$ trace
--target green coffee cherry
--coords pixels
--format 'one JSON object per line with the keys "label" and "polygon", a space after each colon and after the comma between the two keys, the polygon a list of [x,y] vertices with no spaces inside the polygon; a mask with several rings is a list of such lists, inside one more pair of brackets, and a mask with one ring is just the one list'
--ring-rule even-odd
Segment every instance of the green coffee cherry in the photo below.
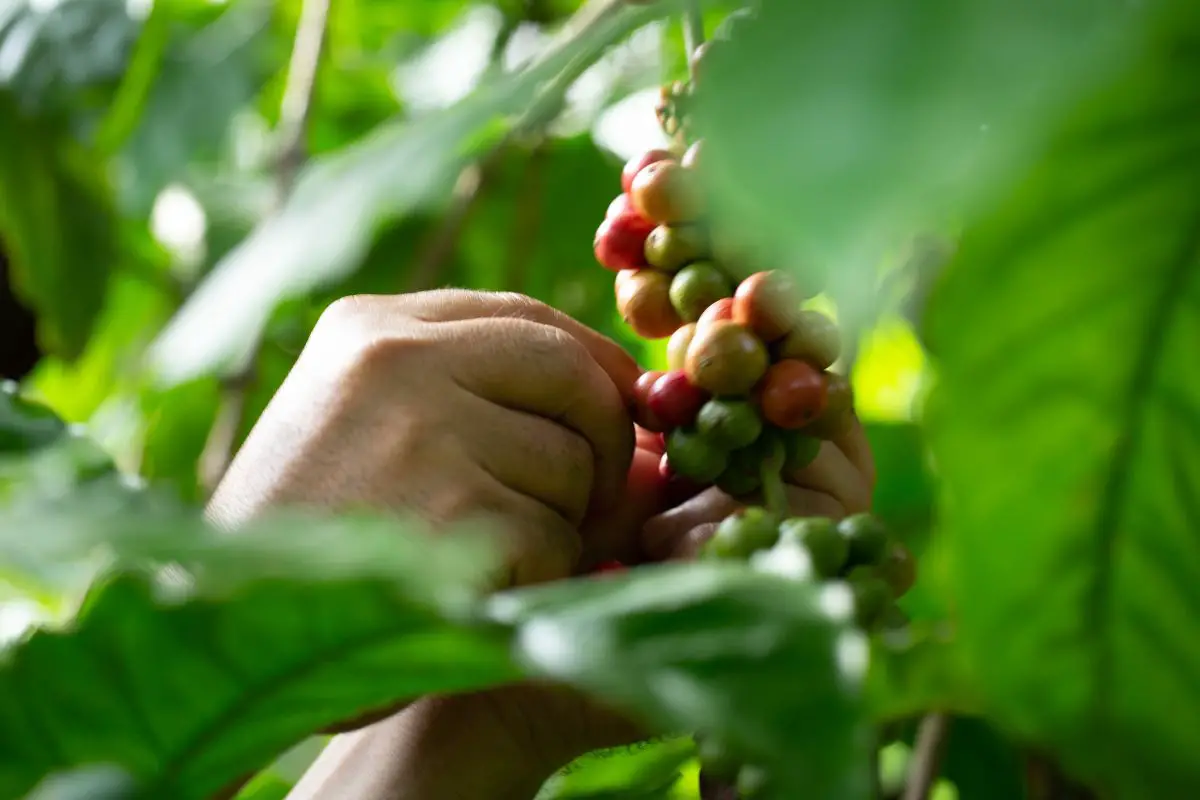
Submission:
{"label": "green coffee cherry", "polygon": [[849,547],[847,563],[849,567],[881,564],[886,556],[890,545],[890,538],[886,529],[878,519],[867,513],[861,513],[844,518],[838,525],[838,531],[847,540]]}
{"label": "green coffee cherry", "polygon": [[715,443],[730,450],[749,446],[757,440],[763,431],[763,423],[757,410],[752,403],[744,400],[720,399],[711,399],[701,408],[696,423],[697,429]]}
{"label": "green coffee cherry", "polygon": [[784,471],[789,475],[798,472],[811,464],[816,458],[819,453],[822,442],[818,439],[805,434],[802,430],[783,431],[782,436],[786,453]]}
{"label": "green coffee cherry", "polygon": [[888,583],[894,597],[898,599],[908,593],[916,581],[916,563],[913,554],[905,546],[898,544],[894,544],[889,549],[879,569],[881,577]]}
{"label": "green coffee cherry", "polygon": [[730,463],[716,481],[716,486],[727,495],[736,498],[741,498],[751,496],[760,489],[762,484],[760,475],[756,469],[747,469],[742,465],[733,463],[732,453]]}
{"label": "green coffee cherry", "polygon": [[727,454],[725,450],[715,445],[705,437],[692,428],[677,428],[668,435],[666,445],[666,452],[671,469],[677,474],[700,483],[710,483],[724,472],[727,462]]}
{"label": "green coffee cherry", "polygon": [[778,538],[778,520],[765,509],[758,507],[750,507],[734,513],[721,522],[712,538],[705,544],[705,553],[707,557],[724,560],[747,560],[753,553],[773,547]]}
{"label": "green coffee cherry", "polygon": [[849,543],[839,532],[834,522],[826,518],[792,518],[784,522],[780,527],[781,540],[793,540],[808,551],[812,560],[815,572],[822,578],[829,579],[836,577],[845,565],[849,554]]}
{"label": "green coffee cherry", "polygon": [[860,566],[851,569],[846,578],[853,595],[854,609],[857,624],[865,630],[874,630],[884,618],[893,602],[892,592],[875,567]]}
{"label": "green coffee cherry", "polygon": [[729,280],[712,261],[698,261],[682,268],[675,276],[670,285],[670,298],[673,306],[685,322],[695,322],[708,307],[720,299],[732,296],[733,290]]}
{"label": "green coffee cherry", "polygon": [[644,252],[647,263],[658,270],[675,273],[685,266],[706,256],[710,252],[704,228],[696,223],[684,225],[660,225],[651,232],[645,241]]}

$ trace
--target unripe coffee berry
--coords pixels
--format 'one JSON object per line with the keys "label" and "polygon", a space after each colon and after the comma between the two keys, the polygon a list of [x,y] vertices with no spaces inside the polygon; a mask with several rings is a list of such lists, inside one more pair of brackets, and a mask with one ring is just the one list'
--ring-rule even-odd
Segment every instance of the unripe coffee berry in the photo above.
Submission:
{"label": "unripe coffee berry", "polygon": [[665,432],[671,427],[662,421],[651,409],[649,400],[652,388],[656,381],[665,374],[660,371],[649,371],[642,374],[634,384],[635,415],[635,422],[644,429],[654,432]]}
{"label": "unripe coffee berry", "polygon": [[825,409],[817,420],[804,429],[808,435],[828,440],[838,438],[851,430],[855,422],[853,411],[853,391],[849,379],[839,373],[825,372],[827,402]]}
{"label": "unripe coffee berry", "polygon": [[638,172],[631,185],[630,194],[634,206],[642,216],[659,224],[680,224],[698,221],[703,214],[694,175],[674,161],[663,160],[652,163]]}
{"label": "unripe coffee berry", "polygon": [[661,149],[653,149],[628,160],[622,169],[622,186],[623,192],[628,193],[632,186],[634,180],[638,173],[651,164],[663,161],[674,161],[674,154],[667,150]]}
{"label": "unripe coffee berry", "polygon": [[841,335],[836,323],[825,315],[813,310],[805,310],[800,312],[790,333],[781,341],[776,349],[779,358],[804,360],[823,370],[827,369],[836,362],[841,352]]}
{"label": "unripe coffee berry", "polygon": [[802,430],[792,430],[784,431],[782,436],[786,452],[783,472],[787,476],[793,476],[810,465],[819,454],[822,444],[821,440],[810,435],[807,427]]}
{"label": "unripe coffee berry", "polygon": [[679,328],[668,340],[666,357],[668,365],[671,370],[685,370],[687,353],[697,328],[696,323],[687,323]]}
{"label": "unripe coffee berry", "polygon": [[891,546],[890,538],[887,530],[880,520],[867,513],[859,513],[845,518],[837,524],[838,531],[848,543],[847,565],[851,567],[879,565],[884,561]]}
{"label": "unripe coffee berry", "polygon": [[632,327],[637,334],[646,339],[668,338],[682,323],[670,300],[670,276],[651,270],[642,270],[621,280],[617,292],[617,307],[624,321]]}
{"label": "unripe coffee berry", "polygon": [[748,498],[761,488],[761,477],[756,469],[748,469],[742,464],[732,464],[734,454],[731,454],[731,462],[716,480],[715,485],[723,492],[733,498]]}
{"label": "unripe coffee berry", "polygon": [[701,315],[697,322],[698,327],[704,326],[712,322],[720,320],[733,320],[733,297],[724,297],[712,303]]}
{"label": "unripe coffee berry", "polygon": [[705,545],[704,552],[707,557],[725,560],[744,560],[749,558],[753,553],[770,548],[775,544],[779,536],[778,526],[779,522],[771,513],[760,507],[749,507],[736,512],[722,520],[712,538]]}
{"label": "unripe coffee berry", "polygon": [[806,362],[786,359],[771,366],[763,380],[759,397],[763,415],[772,424],[785,429],[795,429],[803,427],[818,418],[825,409],[827,400],[826,385],[823,373]]}
{"label": "unripe coffee berry", "polygon": [[836,577],[847,563],[849,552],[849,543],[838,531],[835,522],[826,518],[794,518],[785,521],[780,528],[781,540],[792,540],[805,547],[809,554],[815,571],[820,578],[829,579]]}
{"label": "unripe coffee berry", "polygon": [[665,430],[693,425],[700,410],[708,399],[708,394],[691,384],[684,371],[671,371],[660,376],[651,387],[648,394],[648,403],[651,413],[665,425]]}
{"label": "unripe coffee berry", "polygon": [[711,483],[725,470],[727,455],[723,449],[716,446],[692,428],[678,428],[668,433],[666,454],[671,471],[690,480],[706,484]]}
{"label": "unripe coffee berry", "polygon": [[693,383],[716,396],[735,397],[748,395],[767,371],[768,355],[763,343],[745,328],[730,321],[717,321],[698,329],[689,349],[686,364],[686,372]]}
{"label": "unripe coffee berry", "polygon": [[644,245],[648,231],[644,231],[644,225],[633,216],[627,215],[603,220],[594,236],[594,253],[598,262],[606,268],[615,271],[630,269],[637,269],[647,266],[644,256]]}
{"label": "unripe coffee berry", "polygon": [[684,225],[659,225],[648,234],[644,247],[644,257],[648,264],[654,268],[669,272],[676,272],[685,266],[708,255],[709,251],[706,234],[702,226],[694,224]]}
{"label": "unripe coffee berry", "polygon": [[749,328],[765,342],[774,342],[791,332],[799,317],[801,297],[791,276],[781,271],[758,272],[743,280],[738,286],[734,295],[733,314],[734,320]]}
{"label": "unripe coffee berry", "polygon": [[726,399],[712,399],[705,403],[699,411],[696,421],[697,429],[717,444],[729,450],[733,450],[751,445],[758,439],[763,429],[762,421],[756,408],[749,401]]}
{"label": "unripe coffee berry", "polygon": [[670,290],[672,302],[681,318],[688,322],[697,321],[708,307],[722,299],[730,297],[732,289],[731,283],[712,261],[699,261],[682,268],[673,278]]}
{"label": "unripe coffee berry", "polygon": [[846,579],[853,595],[854,611],[857,624],[865,630],[875,629],[885,616],[893,601],[891,590],[875,569],[870,567],[856,567],[849,572]]}

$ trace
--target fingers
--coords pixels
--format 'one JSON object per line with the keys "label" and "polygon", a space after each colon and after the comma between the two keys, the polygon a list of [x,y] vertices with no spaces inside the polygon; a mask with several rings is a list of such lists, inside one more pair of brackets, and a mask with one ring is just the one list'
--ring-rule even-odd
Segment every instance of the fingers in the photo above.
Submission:
{"label": "fingers", "polygon": [[581,530],[583,549],[579,567],[582,572],[588,572],[603,563],[614,560],[627,564],[641,563],[644,559],[642,547],[642,530],[644,524],[664,507],[665,483],[659,472],[660,455],[639,447],[635,452],[628,474],[623,500],[617,507],[591,516],[586,520]]}
{"label": "fingers", "polygon": [[860,421],[855,416],[853,425],[849,426],[845,431],[832,441],[858,470],[866,486],[869,493],[873,493],[877,479],[877,470],[872,450],[864,428]]}
{"label": "fingers", "polygon": [[647,430],[639,426],[635,426],[637,448],[649,451],[660,456],[665,450],[662,435]]}
{"label": "fingers", "polygon": [[504,318],[496,319],[473,319],[447,324],[437,335],[454,345],[455,363],[445,365],[462,388],[490,402],[560,422],[583,437],[591,446],[594,457],[594,503],[599,507],[609,507],[619,499],[634,446],[634,432],[628,410],[613,382],[579,341],[559,328],[523,319]]}
{"label": "fingers", "polygon": [[872,488],[860,469],[834,442],[827,441],[822,443],[818,456],[806,467],[784,476],[785,480],[795,486],[815,491],[835,498],[844,510],[844,514],[863,512],[869,510],[871,504]]}
{"label": "fingers", "polygon": [[594,460],[591,446],[583,436],[550,420],[521,411],[504,408],[467,393],[462,415],[463,446],[475,461],[503,485],[549,506],[575,526],[582,522],[588,508],[593,478]]}
{"label": "fingers", "polygon": [[[688,558],[695,555],[716,529],[721,520],[745,507],[746,503],[733,498],[713,486],[690,500],[649,520],[643,528],[643,547],[647,555],[654,560]],[[789,485],[786,489],[790,513],[799,516],[819,516],[837,518],[846,516],[846,510],[837,498],[823,492]]]}
{"label": "fingers", "polygon": [[518,293],[448,290],[425,292],[404,296],[410,315],[427,322],[449,322],[476,319],[508,318],[525,320],[556,328],[568,334],[579,342],[609,377],[627,405],[632,402],[633,386],[641,372],[634,359],[612,340],[602,335],[554,308]]}

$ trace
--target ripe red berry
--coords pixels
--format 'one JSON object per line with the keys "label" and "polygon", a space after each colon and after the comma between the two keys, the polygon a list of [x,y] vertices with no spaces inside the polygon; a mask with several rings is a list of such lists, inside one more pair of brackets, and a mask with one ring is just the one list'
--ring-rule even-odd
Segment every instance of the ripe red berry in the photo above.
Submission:
{"label": "ripe red berry", "polygon": [[785,273],[776,271],[754,273],[739,284],[734,295],[733,316],[735,321],[751,329],[765,342],[770,343],[783,337],[793,330],[800,315],[801,297],[791,277]]}
{"label": "ripe red berry", "polygon": [[638,156],[633,157],[625,164],[622,174],[622,187],[624,192],[629,192],[635,177],[645,167],[660,161],[675,159],[674,154],[667,150],[661,149],[652,149]]}
{"label": "ripe red berry", "polygon": [[828,400],[826,380],[821,372],[806,362],[794,360],[783,360],[771,366],[762,381],[759,401],[764,417],[772,424],[785,429],[801,428],[819,417],[825,409]]}
{"label": "ripe red berry", "polygon": [[733,314],[734,298],[730,297],[726,297],[713,302],[701,315],[696,324],[698,328],[709,324],[716,321],[727,320],[733,320]]}
{"label": "ripe red berry", "polygon": [[643,428],[652,432],[659,433],[666,432],[669,428],[651,409],[649,400],[652,386],[665,374],[660,371],[649,371],[642,374],[635,383],[634,388],[635,410],[635,422]]}
{"label": "ripe red berry", "polygon": [[644,228],[647,235],[656,227],[653,223],[641,216],[633,206],[628,194],[622,193],[615,198],[610,204],[605,215],[605,220],[624,218],[628,218],[626,222],[636,229]]}
{"label": "ripe red berry", "polygon": [[601,563],[594,568],[593,573],[598,574],[626,571],[627,568],[621,561],[611,560]]}
{"label": "ripe red berry", "polygon": [[594,238],[594,251],[597,261],[606,268],[615,271],[630,269],[640,269],[647,266],[644,256],[644,243],[649,231],[635,216],[627,215],[604,220],[599,227]]}
{"label": "ripe red berry", "polygon": [[667,429],[672,429],[692,425],[709,396],[705,391],[693,385],[683,371],[672,371],[664,374],[656,380],[649,390],[648,405],[652,414],[664,423]]}

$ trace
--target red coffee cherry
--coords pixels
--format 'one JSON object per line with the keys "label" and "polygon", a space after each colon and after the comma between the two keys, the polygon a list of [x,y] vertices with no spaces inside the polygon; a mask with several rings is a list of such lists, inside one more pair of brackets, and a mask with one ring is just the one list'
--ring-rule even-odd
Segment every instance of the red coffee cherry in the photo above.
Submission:
{"label": "red coffee cherry", "polygon": [[702,313],[696,324],[697,328],[705,326],[713,322],[733,320],[734,297],[726,297],[715,301]]}
{"label": "red coffee cherry", "polygon": [[653,384],[665,374],[660,371],[649,371],[642,374],[635,383],[634,388],[635,410],[635,422],[643,428],[652,432],[661,433],[671,429],[651,409],[649,399]]}
{"label": "red coffee cherry", "polygon": [[817,419],[827,406],[827,386],[823,373],[805,361],[785,360],[771,366],[762,382],[759,399],[763,415],[770,423],[784,429],[798,429]]}
{"label": "red coffee cherry", "polygon": [[638,335],[648,339],[657,339],[669,337],[683,324],[671,302],[670,295],[671,275],[650,270],[639,270],[625,277],[619,274],[617,284],[617,307],[624,321],[631,326]]}
{"label": "red coffee cherry", "polygon": [[683,168],[675,161],[656,161],[638,172],[629,191],[633,205],[643,217],[660,224],[681,224],[696,221],[702,216],[698,188],[695,184],[694,174]]}
{"label": "red coffee cherry", "polygon": [[633,206],[628,194],[621,193],[613,200],[606,211],[605,219],[630,218],[626,221],[634,228],[645,228],[647,236],[655,228],[654,224],[642,217]]}
{"label": "red coffee cherry", "polygon": [[649,232],[638,218],[630,215],[603,220],[594,237],[594,251],[596,259],[602,266],[615,272],[628,269],[640,269],[647,266],[644,256],[644,243]]}
{"label": "red coffee cherry", "polygon": [[853,412],[853,390],[850,382],[846,376],[835,372],[825,372],[824,376],[827,388],[826,392],[827,396],[826,406],[820,417],[804,429],[806,434],[825,440],[836,439],[849,431],[855,423],[855,416]]}
{"label": "red coffee cherry", "polygon": [[668,430],[692,425],[701,409],[710,397],[706,392],[692,384],[685,373],[681,371],[670,371],[658,378],[650,388],[648,396],[648,402],[651,413],[664,424]]}
{"label": "red coffee cherry", "polygon": [[663,161],[675,161],[675,155],[669,151],[662,149],[652,149],[642,154],[634,157],[627,161],[622,172],[622,187],[624,192],[629,192],[636,176],[643,169],[651,164]]}
{"label": "red coffee cherry", "polygon": [[737,288],[734,297],[733,317],[735,321],[751,329],[765,342],[770,343],[787,335],[795,326],[800,314],[801,297],[792,278],[785,273],[779,271],[758,272],[743,280]]}

